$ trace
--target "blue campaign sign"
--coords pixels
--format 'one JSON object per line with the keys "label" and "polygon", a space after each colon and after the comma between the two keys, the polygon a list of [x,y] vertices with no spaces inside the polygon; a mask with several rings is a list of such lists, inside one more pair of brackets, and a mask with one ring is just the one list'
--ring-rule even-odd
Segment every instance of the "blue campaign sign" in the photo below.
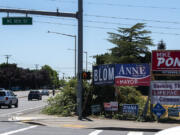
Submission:
{"label": "blue campaign sign", "polygon": [[158,102],[152,110],[152,111],[159,119],[166,111],[164,108],[161,104],[160,104]]}
{"label": "blue campaign sign", "polygon": [[138,112],[139,108],[137,104],[123,104],[122,110],[123,108],[123,114],[129,114],[134,115],[138,115]]}
{"label": "blue campaign sign", "polygon": [[114,84],[114,79],[115,65],[113,64],[109,64],[105,65],[93,66],[93,84],[96,85],[112,84]]}

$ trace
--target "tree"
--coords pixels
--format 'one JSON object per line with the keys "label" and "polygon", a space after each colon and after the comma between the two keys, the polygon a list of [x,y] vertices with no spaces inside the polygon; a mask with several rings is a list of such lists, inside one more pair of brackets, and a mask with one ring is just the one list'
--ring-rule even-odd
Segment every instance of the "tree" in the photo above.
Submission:
{"label": "tree", "polygon": [[[145,28],[145,24],[143,23],[138,23],[133,26],[129,28],[119,28],[117,33],[108,32],[109,36],[108,41],[114,44],[115,46],[115,47],[110,49],[111,53],[109,54],[101,55],[100,59],[105,59],[105,63],[149,63],[151,59],[151,54],[148,48],[149,46],[153,46],[153,44],[152,40],[150,36],[147,35],[151,33],[151,32],[144,29]],[[98,57],[96,57],[97,61],[97,62],[101,60],[98,60]]]}
{"label": "tree", "polygon": [[56,89],[59,85],[59,82],[58,75],[57,71],[53,70],[50,66],[46,65],[45,64],[42,68],[42,70],[46,70],[48,72],[50,79],[50,87],[56,87]]}
{"label": "tree", "polygon": [[166,45],[162,39],[158,44],[157,46],[157,50],[166,50]]}

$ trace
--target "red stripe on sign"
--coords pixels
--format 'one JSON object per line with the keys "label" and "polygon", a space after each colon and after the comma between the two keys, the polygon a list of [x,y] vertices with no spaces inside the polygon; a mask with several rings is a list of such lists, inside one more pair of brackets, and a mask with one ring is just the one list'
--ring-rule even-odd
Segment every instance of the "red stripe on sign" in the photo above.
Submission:
{"label": "red stripe on sign", "polygon": [[152,95],[155,96],[180,96],[180,90],[152,90]]}

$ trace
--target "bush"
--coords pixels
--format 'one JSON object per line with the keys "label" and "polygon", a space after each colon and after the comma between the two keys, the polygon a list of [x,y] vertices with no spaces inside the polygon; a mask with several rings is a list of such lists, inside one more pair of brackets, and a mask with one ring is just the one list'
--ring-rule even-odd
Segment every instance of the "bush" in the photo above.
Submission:
{"label": "bush", "polygon": [[75,113],[76,107],[76,90],[75,92],[76,85],[76,81],[74,80],[70,80],[61,92],[59,93],[54,97],[49,98],[47,102],[48,102],[48,105],[44,108],[42,112],[46,114],[53,115],[69,116],[73,115],[74,111]]}
{"label": "bush", "polygon": [[43,109],[43,113],[51,115],[56,115],[69,116],[74,114],[71,112],[75,112],[75,106],[76,106],[75,102],[71,99],[69,95],[65,95],[65,93],[63,92],[58,93],[55,97],[53,97],[49,98],[48,101],[48,106],[47,106]]}

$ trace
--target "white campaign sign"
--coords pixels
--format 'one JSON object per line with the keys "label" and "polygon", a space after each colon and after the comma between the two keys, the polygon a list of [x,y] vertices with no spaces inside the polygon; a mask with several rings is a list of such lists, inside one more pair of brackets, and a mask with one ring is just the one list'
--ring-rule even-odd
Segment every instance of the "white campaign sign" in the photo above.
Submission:
{"label": "white campaign sign", "polygon": [[166,105],[180,105],[180,81],[152,81],[151,84],[151,100],[152,104],[156,104],[158,103]]}

